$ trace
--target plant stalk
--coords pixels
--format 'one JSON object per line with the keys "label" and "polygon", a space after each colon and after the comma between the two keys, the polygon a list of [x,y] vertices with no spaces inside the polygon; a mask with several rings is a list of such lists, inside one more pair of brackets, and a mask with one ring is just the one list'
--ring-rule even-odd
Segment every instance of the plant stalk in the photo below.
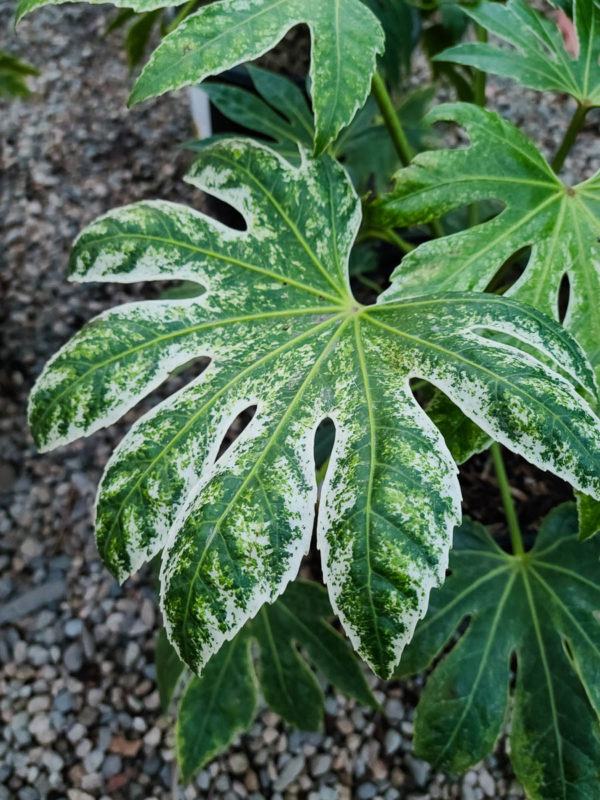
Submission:
{"label": "plant stalk", "polygon": [[585,119],[590,107],[586,105],[579,104],[573,116],[558,150],[551,163],[552,169],[558,173],[562,167],[566,158],[583,126]]}
{"label": "plant stalk", "polygon": [[[415,153],[406,136],[404,129],[398,116],[384,81],[379,72],[375,72],[372,81],[372,91],[395,149],[403,166],[407,166],[413,157]],[[428,224],[434,237],[441,237],[445,235],[439,220],[435,220]]]}
{"label": "plant stalk", "polygon": [[372,238],[378,239],[394,245],[403,251],[405,254],[415,249],[416,247],[398,235],[391,229],[373,229],[365,229],[359,237],[359,241]]}
{"label": "plant stalk", "polygon": [[379,73],[375,72],[372,81],[372,91],[390,136],[400,160],[403,165],[407,166],[410,161],[415,154],[413,149],[408,141],[402,125],[393,104],[384,81]]}
{"label": "plant stalk", "polygon": [[[485,107],[486,103],[486,73],[481,70],[475,69],[473,80],[473,88],[474,102],[481,107]],[[487,30],[477,23],[475,26],[475,30],[477,41],[484,43],[488,41],[488,35]]]}
{"label": "plant stalk", "polygon": [[510,488],[500,445],[495,441],[490,448],[504,509],[506,516],[514,555],[523,555],[525,551],[521,532],[512,496],[510,492]]}

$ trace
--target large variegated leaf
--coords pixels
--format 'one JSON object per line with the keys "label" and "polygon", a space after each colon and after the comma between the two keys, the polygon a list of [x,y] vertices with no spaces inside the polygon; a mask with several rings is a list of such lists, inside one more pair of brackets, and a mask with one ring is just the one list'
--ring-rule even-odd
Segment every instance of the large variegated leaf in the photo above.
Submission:
{"label": "large variegated leaf", "polygon": [[475,67],[484,71],[512,78],[527,86],[543,91],[557,91],[569,93],[585,107],[600,106],[600,7],[592,0],[572,0],[572,9],[578,43],[578,52],[575,57],[566,50],[562,34],[554,20],[536,10],[524,0],[510,0],[505,4],[484,0],[476,4],[462,6],[463,11],[481,26],[510,44],[513,48],[501,48],[494,44],[481,42],[461,43],[438,54],[437,59]]}
{"label": "large variegated leaf", "polygon": [[596,371],[600,374],[600,216],[600,173],[574,187],[567,187],[559,180],[531,141],[516,128],[496,115],[474,105],[452,104],[436,108],[429,116],[430,121],[451,120],[463,125],[469,135],[470,146],[449,151],[434,151],[418,155],[412,165],[398,173],[395,191],[375,203],[372,212],[376,223],[401,226],[434,219],[455,208],[481,200],[492,199],[502,202],[505,207],[496,217],[472,228],[422,245],[408,255],[392,276],[392,284],[387,294],[390,300],[428,291],[444,291],[448,289],[484,290],[506,261],[523,248],[532,247],[525,271],[507,293],[559,318],[559,291],[563,277],[568,275],[570,296],[564,323],[586,351]]}
{"label": "large variegated leaf", "polygon": [[[600,783],[600,695],[598,677],[600,670],[600,542],[597,538],[584,543],[578,540],[577,515],[573,504],[565,504],[552,511],[542,524],[534,548],[523,556],[512,556],[499,549],[482,525],[468,520],[456,531],[450,561],[451,574],[440,590],[432,592],[430,608],[399,664],[402,676],[426,668],[439,654],[446,653],[429,678],[417,709],[415,731],[415,752],[442,770],[460,773],[490,754],[507,718],[512,655],[516,653],[516,682],[510,714],[510,757],[516,774],[532,800],[572,800],[596,797]],[[450,651],[445,651],[459,627],[468,620],[466,629]]]}
{"label": "large variegated leaf", "polygon": [[[210,660],[200,677],[189,677],[178,709],[177,752],[184,780],[188,779],[215,755],[229,745],[237,732],[248,729],[254,717],[257,684],[270,707],[289,723],[302,730],[316,730],[321,727],[324,711],[323,694],[314,674],[299,651],[306,654],[311,664],[338,690],[367,706],[376,706],[361,669],[347,642],[326,620],[332,616],[325,589],[314,582],[294,581],[274,604],[266,604],[254,620],[249,621],[231,642],[225,644]],[[157,677],[162,685],[171,684],[178,671],[171,666],[174,659],[180,671],[185,668],[171,648],[170,655],[157,664]],[[252,639],[257,642],[258,659],[255,665],[250,655],[249,644]]]}
{"label": "large variegated leaf", "polygon": [[236,65],[256,58],[274,46],[291,27],[305,22],[311,31],[312,47],[310,79],[315,119],[315,150],[320,153],[351,120],[368,95],[377,55],[383,50],[384,35],[377,18],[360,0],[221,0],[202,8],[166,37],[154,53],[133,88],[130,102],[137,102],[189,84],[196,83]]}
{"label": "large variegated leaf", "polygon": [[[246,220],[246,231],[233,230],[189,208],[164,202],[143,202],[111,212],[88,227],[75,242],[70,274],[74,280],[127,281],[178,278],[201,283],[207,290],[198,297],[127,304],[99,316],[70,341],[47,366],[31,394],[30,421],[38,447],[47,449],[108,425],[156,387],[173,370],[195,358],[209,357],[209,368],[135,424],[110,459],[98,494],[96,526],[101,557],[121,580],[162,550],[162,603],[167,631],[184,661],[197,670],[267,602],[273,601],[295,575],[311,541],[317,496],[313,451],[314,431],[324,419],[332,419],[337,432],[320,499],[318,540],[332,603],[353,643],[378,673],[388,675],[426,608],[430,589],[444,577],[452,529],[460,516],[456,469],[441,436],[412,395],[408,381],[415,376],[432,382],[489,434],[543,468],[549,468],[590,495],[600,496],[600,423],[573,385],[540,360],[548,357],[591,392],[594,378],[578,346],[559,325],[533,308],[501,297],[464,293],[389,300],[365,308],[350,294],[347,260],[360,223],[360,203],[343,169],[329,156],[294,167],[270,149],[245,140],[226,140],[209,146],[189,173],[188,181],[236,207]],[[255,416],[230,448],[217,458],[225,432],[241,411],[256,405]],[[538,357],[489,338],[488,330],[508,334],[543,354]]]}

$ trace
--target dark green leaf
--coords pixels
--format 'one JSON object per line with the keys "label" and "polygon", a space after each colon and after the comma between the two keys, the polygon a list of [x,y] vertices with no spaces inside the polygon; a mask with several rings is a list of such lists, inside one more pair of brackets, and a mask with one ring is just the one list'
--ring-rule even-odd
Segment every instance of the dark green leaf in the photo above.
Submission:
{"label": "dark green leaf", "polygon": [[458,464],[462,464],[474,454],[481,452],[489,447],[492,441],[490,437],[480,428],[460,411],[443,393],[436,391],[426,409],[428,415],[436,426],[442,433],[444,440],[454,459]]}
{"label": "dark green leaf", "polygon": [[253,718],[256,698],[254,668],[248,653],[249,641],[258,640],[259,652],[257,669],[260,688],[268,704],[289,723],[303,730],[318,730],[323,716],[323,695],[307,659],[340,691],[366,705],[376,706],[360,666],[347,642],[327,621],[333,614],[324,587],[312,582],[295,580],[275,603],[265,605],[232,641],[224,644],[217,654],[212,657],[199,677],[193,677],[181,701],[178,726],[178,757],[186,779],[231,742],[237,732],[248,728]]}
{"label": "dark green leaf", "polygon": [[39,75],[38,70],[27,62],[22,61],[8,53],[0,50],[0,97],[28,96],[31,92],[26,82],[26,77]]}
{"label": "dark green leaf", "polygon": [[403,77],[410,69],[411,56],[418,41],[418,36],[420,21],[415,8],[412,4],[403,0],[363,0],[371,9],[381,22],[385,35],[386,46],[381,60],[387,76],[392,86],[399,86]]}
{"label": "dark green leaf", "polygon": [[227,747],[239,732],[248,729],[254,717],[256,704],[256,688],[250,653],[250,640],[243,630],[230,642],[226,642],[207,664],[200,678],[193,677],[182,696],[177,723],[177,741],[178,759],[184,781],[189,781],[196,771]]}
{"label": "dark green leaf", "polygon": [[[418,707],[415,728],[415,751],[440,769],[460,773],[489,754],[502,730],[508,711],[512,655],[516,655],[516,680],[511,717],[510,753],[513,766],[529,797],[541,800],[575,800],[594,797],[600,782],[600,682],[600,627],[597,616],[600,605],[600,540],[579,541],[575,506],[571,502],[552,511],[542,524],[534,548],[523,556],[511,556],[499,549],[482,526],[467,519],[455,533],[455,542],[450,561],[450,575],[441,589],[432,592],[428,615],[417,627],[413,641],[402,658],[400,669],[402,675],[427,667],[448,645],[453,644],[430,676]],[[458,627],[467,621],[466,631],[454,642]]]}
{"label": "dark green leaf", "polygon": [[323,702],[322,693],[316,679],[297,649],[300,646],[329,682],[345,694],[366,705],[376,705],[357,661],[351,657],[347,641],[325,621],[333,614],[325,590],[316,584],[303,581],[297,581],[290,584],[283,596],[274,605],[264,605],[252,624],[252,631],[260,643],[259,676],[265,698],[271,707],[290,723],[303,730],[318,730],[323,716]]}
{"label": "dark green leaf", "polygon": [[158,22],[162,14],[162,8],[139,15],[138,17],[128,30],[125,42],[125,47],[129,63],[132,68],[138,65],[145,53],[153,29],[156,22]]}

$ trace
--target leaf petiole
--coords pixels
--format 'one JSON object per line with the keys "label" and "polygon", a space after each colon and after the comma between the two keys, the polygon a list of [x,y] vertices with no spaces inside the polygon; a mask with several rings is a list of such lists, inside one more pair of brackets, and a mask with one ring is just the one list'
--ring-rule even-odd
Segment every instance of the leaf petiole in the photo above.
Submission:
{"label": "leaf petiole", "polygon": [[391,139],[398,154],[400,160],[403,165],[407,166],[415,154],[415,153],[407,138],[384,81],[379,73],[375,71],[372,81],[372,91]]}
{"label": "leaf petiole", "polygon": [[494,442],[490,448],[501,496],[502,501],[507,520],[513,551],[515,555],[524,555],[524,549],[522,536],[513,500],[500,446],[497,442]]}
{"label": "leaf petiole", "polygon": [[387,228],[385,229],[368,229],[361,233],[359,240],[370,239],[374,238],[394,245],[404,252],[406,254],[415,249],[415,246],[400,236],[391,228]]}
{"label": "leaf petiole", "polygon": [[[395,149],[403,166],[407,166],[416,153],[407,139],[405,132],[392,101],[384,81],[380,74],[376,71],[373,76],[372,83],[372,91]],[[445,235],[439,220],[434,220],[428,223],[434,237],[441,237]]]}
{"label": "leaf petiole", "polygon": [[551,163],[552,168],[557,174],[562,167],[566,158],[574,144],[576,139],[584,124],[587,113],[591,107],[587,105],[579,104],[565,133],[564,137],[558,150]]}

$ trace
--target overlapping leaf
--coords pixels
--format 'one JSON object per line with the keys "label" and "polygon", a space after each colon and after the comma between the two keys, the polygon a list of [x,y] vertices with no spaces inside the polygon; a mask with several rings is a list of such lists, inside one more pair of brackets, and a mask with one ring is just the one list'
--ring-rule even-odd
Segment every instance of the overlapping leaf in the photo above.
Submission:
{"label": "overlapping leaf", "polygon": [[[195,358],[208,357],[211,365],[184,389],[165,400],[133,426],[108,463],[98,495],[96,526],[100,553],[121,580],[162,550],[161,599],[168,634],[184,661],[197,671],[294,577],[311,540],[317,495],[313,451],[314,431],[324,419],[332,419],[337,432],[320,499],[317,535],[332,604],[356,648],[380,675],[388,675],[426,608],[430,588],[444,578],[451,533],[460,513],[456,469],[441,436],[410,393],[410,378],[424,378],[438,387],[486,432],[541,467],[551,469],[589,495],[600,496],[600,423],[573,385],[535,356],[489,338],[487,330],[511,335],[557,363],[572,381],[593,392],[593,376],[579,348],[561,327],[535,309],[502,297],[452,293],[405,299],[381,297],[378,305],[362,307],[348,287],[348,256],[360,223],[360,203],[343,169],[328,156],[294,167],[270,149],[245,140],[226,140],[206,148],[187,180],[236,207],[246,220],[246,230],[232,230],[187,207],[163,202],[143,202],[109,213],[88,227],[76,241],[70,269],[74,280],[133,281],[172,278],[195,281],[207,288],[199,297],[132,303],[98,316],[51,360],[31,393],[30,421],[37,444],[45,450],[111,423],[161,383],[171,371]],[[219,459],[220,442],[238,413],[256,405],[255,417]]]}
{"label": "overlapping leaf", "polygon": [[[247,90],[230,84],[205,83],[204,90],[221,113],[236,123],[267,138],[270,146],[294,164],[300,163],[299,143],[306,149],[311,147],[315,135],[313,120],[306,98],[298,86],[288,78],[248,65],[247,69],[258,96]],[[360,193],[372,187],[382,191],[389,188],[391,176],[399,166],[399,159],[385,127],[378,119],[378,110],[374,99],[370,98],[332,146],[329,152],[344,163]],[[415,151],[434,146],[436,141],[429,127],[422,122],[433,95],[433,88],[429,87],[409,93],[398,106],[397,111],[409,142]],[[187,147],[203,150],[207,143],[203,140],[188,142]]]}
{"label": "overlapping leaf", "polygon": [[[199,83],[208,77],[260,56],[277,44],[292,27],[304,23],[309,26],[312,42],[310,79],[315,121],[315,152],[321,152],[353,118],[368,96],[377,58],[384,48],[384,32],[377,18],[361,0],[219,0],[202,7],[191,15],[163,40],[152,56],[133,88],[130,102],[138,102],[190,84]],[[115,0],[114,5],[127,7],[139,12],[148,12],[164,6],[166,0]],[[36,7],[69,0],[20,0],[17,11],[17,21]]]}
{"label": "overlapping leaf", "polygon": [[379,19],[385,33],[385,51],[382,57],[382,63],[389,81],[395,86],[400,86],[403,75],[409,72],[412,53],[419,39],[420,19],[415,7],[406,0],[363,0]]}
{"label": "overlapping leaf", "polygon": [[[311,148],[314,138],[314,122],[306,99],[301,89],[291,80],[285,77],[247,64],[248,73],[258,96],[250,91],[230,84],[214,83],[206,83],[203,88],[216,108],[230,120],[271,140],[270,146],[294,164],[298,164],[300,160],[299,143],[306,149]],[[189,142],[188,147],[196,148],[196,142]],[[200,141],[199,148],[204,149],[205,143]]]}
{"label": "overlapping leaf", "polygon": [[564,323],[586,351],[596,371],[600,375],[600,245],[600,173],[574,187],[567,187],[559,180],[531,141],[513,126],[496,115],[473,105],[453,104],[437,108],[428,116],[431,121],[452,120],[465,127],[470,139],[470,146],[449,151],[436,151],[418,155],[412,165],[398,173],[395,191],[376,203],[372,212],[376,223],[401,226],[431,220],[454,208],[482,200],[492,199],[502,202],[505,207],[498,216],[472,228],[422,245],[407,256],[393,275],[388,295],[390,300],[425,291],[443,291],[449,289],[483,290],[508,260],[523,248],[532,247],[525,271],[507,293],[559,318],[559,289],[564,276],[569,278],[570,297]]}
{"label": "overlapping leaf", "polygon": [[451,573],[441,590],[432,592],[429,610],[400,664],[401,675],[424,669],[448,646],[462,622],[469,620],[466,630],[430,675],[416,712],[415,745],[416,753],[446,771],[461,772],[491,753],[506,720],[511,679],[511,656],[516,654],[516,683],[510,717],[510,751],[512,764],[529,797],[544,800],[572,800],[595,797],[600,781],[600,695],[598,677],[600,670],[600,540],[578,541],[577,516],[573,504],[565,504],[552,511],[542,524],[533,550],[518,558],[501,551],[481,525],[467,519],[456,532],[450,560]]}
{"label": "overlapping leaf", "polygon": [[[265,605],[255,619],[249,623],[209,661],[200,678],[193,677],[188,682],[179,706],[177,737],[178,756],[184,779],[188,779],[212,757],[230,744],[237,732],[249,728],[255,713],[257,684],[271,708],[291,724],[303,730],[316,730],[320,727],[324,711],[323,694],[313,672],[301,656],[298,647],[307,654],[309,661],[340,691],[366,705],[376,705],[360,667],[347,643],[327,621],[332,615],[326,591],[316,583],[295,580],[275,603]],[[157,664],[157,676],[164,685],[178,673],[169,664],[177,656],[171,648],[169,659]],[[252,639],[258,643],[258,664],[254,665],[248,648]],[[184,665],[178,660],[179,672]]]}
{"label": "overlapping leaf", "polygon": [[165,38],[150,59],[132,91],[131,102],[137,102],[189,84],[200,82],[207,77],[259,56],[274,46],[291,27],[305,22],[311,31],[312,51],[310,75],[315,121],[315,150],[320,153],[351,120],[368,95],[377,54],[383,51],[383,33],[377,17],[359,0],[221,0],[204,7],[189,17],[171,34]]}
{"label": "overlapping leaf", "polygon": [[514,48],[500,48],[494,44],[479,42],[462,43],[446,50],[436,59],[472,66],[485,71],[512,78],[527,86],[543,91],[557,91],[569,93],[583,105],[591,107],[600,105],[600,7],[592,0],[573,0],[572,8],[579,46],[579,51],[576,57],[566,51],[562,34],[554,21],[533,8],[524,0],[510,0],[505,4],[484,0],[478,4],[462,6],[463,11],[491,33],[511,44]]}

